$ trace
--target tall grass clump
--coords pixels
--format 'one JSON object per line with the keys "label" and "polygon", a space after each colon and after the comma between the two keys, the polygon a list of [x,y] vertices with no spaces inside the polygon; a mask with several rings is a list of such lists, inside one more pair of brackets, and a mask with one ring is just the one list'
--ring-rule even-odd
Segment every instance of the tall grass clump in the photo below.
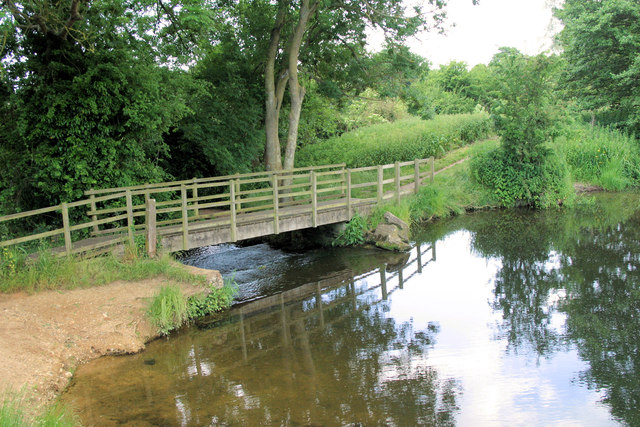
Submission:
{"label": "tall grass clump", "polygon": [[0,398],[0,426],[5,427],[73,427],[79,425],[79,423],[72,411],[66,406],[56,403],[45,409],[40,414],[34,415],[29,415],[26,410],[29,404],[24,397],[24,393],[17,393],[5,392]]}
{"label": "tall grass clump", "polygon": [[148,310],[149,317],[152,323],[162,334],[166,335],[171,331],[183,325],[189,319],[187,299],[182,292],[180,287],[176,285],[168,285],[162,287],[159,292],[152,300]]}
{"label": "tall grass clump", "polygon": [[383,123],[363,128],[314,144],[303,147],[297,155],[297,166],[319,165],[345,162],[348,167],[361,167],[392,163],[398,161],[406,161],[433,156],[439,157],[451,150],[488,136],[492,129],[492,123],[488,114],[484,113],[477,114],[443,115],[430,120],[411,118],[389,123]]}
{"label": "tall grass clump", "polygon": [[640,151],[637,140],[619,131],[585,124],[573,124],[565,128],[555,142],[559,151],[565,158],[571,174],[574,180],[599,186],[607,190],[619,191],[637,185],[640,179]]}
{"label": "tall grass clump", "polygon": [[186,298],[178,285],[169,285],[162,287],[152,300],[149,306],[148,313],[149,319],[161,334],[166,335],[184,325],[193,319],[217,312],[229,307],[237,290],[237,286],[233,278],[224,279],[224,286],[220,288],[212,286],[206,292]]}

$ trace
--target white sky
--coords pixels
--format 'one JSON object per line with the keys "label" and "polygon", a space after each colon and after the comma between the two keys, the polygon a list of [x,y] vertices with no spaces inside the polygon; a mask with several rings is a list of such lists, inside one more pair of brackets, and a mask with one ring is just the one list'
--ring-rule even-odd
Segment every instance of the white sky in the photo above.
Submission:
{"label": "white sky", "polygon": [[[560,28],[559,22],[552,18],[552,4],[558,2],[553,0],[481,0],[479,5],[473,7],[472,0],[449,0],[447,9],[449,29],[444,36],[434,32],[421,34],[407,43],[413,52],[427,58],[434,69],[453,60],[465,61],[470,68],[479,63],[488,63],[501,46],[515,47],[525,54],[534,55],[551,49],[553,40],[553,36]],[[372,47],[377,44],[372,40]]]}

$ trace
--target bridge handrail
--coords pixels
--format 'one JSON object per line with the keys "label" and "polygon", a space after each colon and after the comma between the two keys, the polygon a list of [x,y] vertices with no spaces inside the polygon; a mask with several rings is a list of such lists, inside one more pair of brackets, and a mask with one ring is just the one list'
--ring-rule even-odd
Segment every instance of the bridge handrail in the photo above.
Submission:
{"label": "bridge handrail", "polygon": [[[399,200],[402,195],[417,191],[421,182],[429,176],[433,179],[435,159],[431,158],[370,167],[347,169],[341,164],[227,176],[89,191],[89,198],[35,210],[7,215],[0,217],[0,224],[17,220],[32,220],[36,215],[62,215],[62,228],[0,241],[0,247],[11,246],[47,238],[64,236],[63,246],[53,248],[54,254],[65,255],[105,250],[113,245],[128,242],[133,245],[135,235],[141,233],[158,235],[183,234],[183,249],[188,249],[189,230],[207,228],[206,221],[216,221],[216,226],[228,226],[231,231],[231,241],[235,241],[237,225],[253,221],[273,219],[273,232],[278,234],[280,219],[289,216],[311,213],[313,227],[317,225],[318,212],[345,206],[349,217],[358,206],[394,199]],[[222,194],[198,194],[198,190],[209,189],[220,186]],[[86,230],[82,236],[82,242],[72,242],[72,232]],[[169,193],[166,200],[155,201],[151,196],[160,193]],[[412,174],[402,175],[402,168],[413,166]],[[170,216],[156,220],[158,213]],[[145,216],[144,224],[135,220]],[[430,168],[423,169],[424,163],[430,163]],[[414,183],[411,189],[405,188],[409,183]],[[148,225],[153,214],[153,226]],[[121,206],[112,206],[115,201]],[[361,178],[353,180],[357,174]],[[94,236],[86,239],[86,234]]]}
{"label": "bridge handrail", "polygon": [[126,191],[127,190],[144,190],[140,194],[144,194],[146,190],[153,190],[168,186],[173,187],[182,185],[193,184],[211,183],[215,182],[263,176],[269,177],[275,174],[280,174],[304,172],[314,170],[329,169],[346,168],[346,163],[337,164],[314,166],[274,171],[265,171],[212,177],[202,178],[194,178],[185,180],[146,184],[123,187],[100,189],[91,189],[84,192],[86,196]]}

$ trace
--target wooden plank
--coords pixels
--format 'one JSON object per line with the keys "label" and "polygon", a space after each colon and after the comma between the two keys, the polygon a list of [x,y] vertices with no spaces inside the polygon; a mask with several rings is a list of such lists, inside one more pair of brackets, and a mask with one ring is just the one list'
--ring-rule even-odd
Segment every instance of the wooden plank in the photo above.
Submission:
{"label": "wooden plank", "polygon": [[60,205],[57,206],[49,207],[35,210],[27,211],[19,213],[7,215],[0,217],[0,222],[8,221],[11,220],[24,218],[41,214],[49,213],[57,211],[61,209]]}
{"label": "wooden plank", "polygon": [[273,175],[272,179],[273,199],[273,208],[274,212],[273,216],[274,226],[274,234],[279,234],[279,206],[278,183],[278,179],[277,175]]}
{"label": "wooden plank", "polygon": [[[95,212],[97,208],[96,202],[95,200],[96,198],[94,194],[90,194],[90,210]],[[98,219],[97,214],[96,216],[95,214],[91,216],[93,223],[94,221],[93,229],[93,233],[97,233],[99,230],[99,226],[95,223]]]}
{"label": "wooden plank", "polygon": [[70,255],[73,248],[71,239],[70,222],[69,218],[68,207],[66,203],[62,203],[61,207],[62,209],[63,228],[65,244],[65,250],[67,255]]}
{"label": "wooden plank", "polygon": [[129,190],[127,190],[126,195],[127,217],[128,237],[129,243],[133,248],[135,244],[133,231],[134,229],[133,204],[132,203],[132,192]]}
{"label": "wooden plank", "polygon": [[197,185],[198,179],[194,177],[193,182],[194,180],[194,184],[192,187],[192,201],[194,204],[194,213],[196,217],[199,216],[198,195],[198,189]]}
{"label": "wooden plank", "polygon": [[419,160],[415,160],[414,167],[414,193],[418,195],[420,184],[420,165]]}
{"label": "wooden plank", "polygon": [[396,194],[397,202],[400,203],[400,163],[396,162],[396,170],[395,168],[396,175],[395,180],[396,190]]}
{"label": "wooden plank", "polygon": [[[120,221],[128,218],[127,213],[116,216],[102,219],[85,223],[75,225],[70,227],[70,231],[75,231],[86,228],[110,223]],[[102,233],[99,231],[95,233],[96,235]],[[108,230],[101,230],[106,231]]]}
{"label": "wooden plank", "polygon": [[311,186],[312,208],[312,224],[314,228],[317,227],[317,179],[314,171],[311,171]]}
{"label": "wooden plank", "polygon": [[182,223],[181,227],[182,235],[182,242],[183,250],[189,250],[188,243],[188,236],[189,232],[188,215],[187,192],[187,187],[183,184],[181,190],[181,201]]}
{"label": "wooden plank", "polygon": [[431,177],[430,181],[432,185],[434,183],[435,169],[435,160],[433,156],[429,158],[430,162],[431,170]]}
{"label": "wooden plank", "polygon": [[349,169],[347,169],[346,174],[346,183],[347,189],[346,187],[347,199],[347,214],[349,219],[353,218],[352,217],[352,188],[351,175],[352,171]]}
{"label": "wooden plank", "polygon": [[235,189],[235,182],[231,181],[229,185],[230,191],[230,200],[229,204],[231,213],[230,232],[231,241],[236,243],[237,239],[236,218],[236,212]]}
{"label": "wooden plank", "polygon": [[157,254],[157,247],[156,208],[156,203],[155,199],[149,198],[147,201],[146,218],[145,222],[146,228],[145,240],[146,246],[146,250],[147,254],[150,258],[154,258]]}
{"label": "wooden plank", "polygon": [[384,181],[383,176],[384,176],[382,164],[377,167],[377,194],[378,202],[382,202],[383,198],[383,189]]}

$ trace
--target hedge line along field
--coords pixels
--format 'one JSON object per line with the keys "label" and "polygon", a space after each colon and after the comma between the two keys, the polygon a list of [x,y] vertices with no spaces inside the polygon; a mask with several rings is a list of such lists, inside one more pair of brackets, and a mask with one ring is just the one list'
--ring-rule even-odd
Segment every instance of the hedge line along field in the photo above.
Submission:
{"label": "hedge line along field", "polygon": [[412,118],[401,120],[391,123],[385,123],[358,129],[316,144],[305,146],[297,153],[296,166],[300,167],[345,162],[351,168],[393,163],[397,161],[406,161],[433,156],[439,157],[451,150],[488,136],[494,129],[489,115],[485,113],[474,114],[446,115],[438,116],[431,120]]}

